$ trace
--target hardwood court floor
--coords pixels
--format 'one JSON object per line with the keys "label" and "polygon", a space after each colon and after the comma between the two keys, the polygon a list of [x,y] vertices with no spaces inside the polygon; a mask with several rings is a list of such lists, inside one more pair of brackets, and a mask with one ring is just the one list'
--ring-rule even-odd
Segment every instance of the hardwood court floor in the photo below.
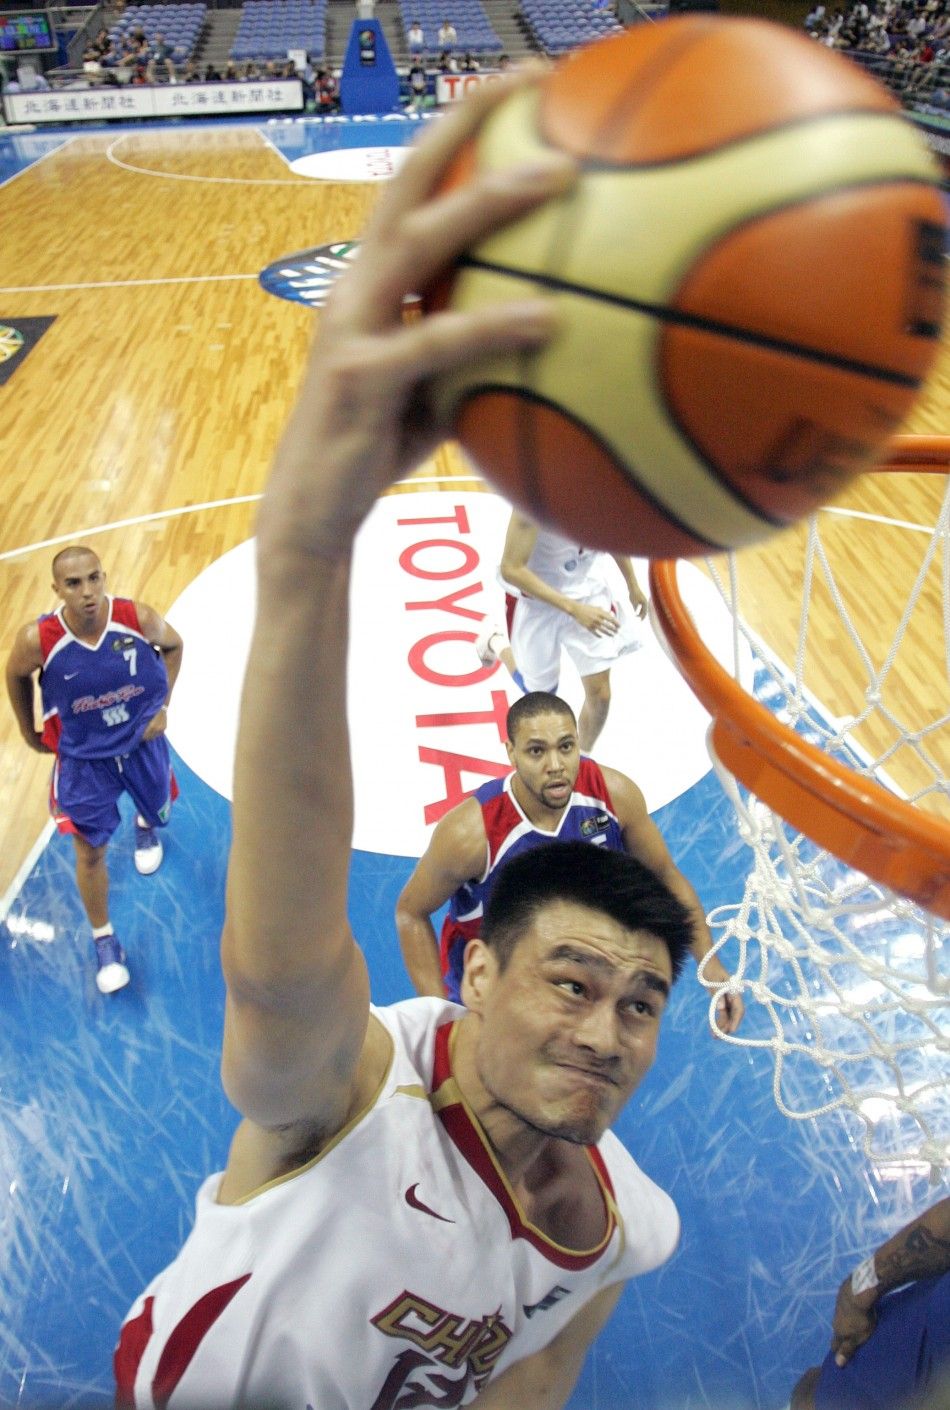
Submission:
{"label": "hardwood court floor", "polygon": [[[0,649],[5,659],[17,627],[53,604],[48,566],[58,541],[87,540],[103,558],[112,588],[165,610],[203,567],[252,533],[255,505],[303,363],[313,316],[306,307],[264,294],[256,279],[262,268],[288,253],[357,235],[377,193],[371,185],[316,182],[295,176],[260,130],[246,126],[163,128],[79,136],[0,188],[0,225],[4,232],[0,319],[55,314],[55,323],[1,392],[0,461],[4,488],[0,550],[0,582],[5,610]],[[844,516],[830,530],[867,631],[880,637],[914,574],[923,536]],[[22,746],[8,707],[0,712],[0,896],[6,891],[46,821],[47,761]],[[749,619],[785,660],[793,659],[795,611],[790,597],[798,530],[748,557],[754,573]],[[944,477],[902,476],[862,483],[846,497],[846,507],[894,519],[933,523]],[[933,577],[902,692],[941,714],[947,711],[947,671],[937,636],[939,606]],[[837,646],[837,629],[827,622],[813,686],[833,713],[845,712],[854,665]],[[950,435],[950,341],[908,430]],[[451,446],[423,473],[443,475],[471,473]],[[896,780],[910,790],[918,781],[894,766]]]}

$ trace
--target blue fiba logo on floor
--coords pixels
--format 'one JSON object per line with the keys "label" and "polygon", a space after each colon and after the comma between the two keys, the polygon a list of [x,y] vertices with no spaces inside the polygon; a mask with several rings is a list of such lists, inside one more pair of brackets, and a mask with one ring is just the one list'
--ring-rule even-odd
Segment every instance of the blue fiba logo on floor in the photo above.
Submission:
{"label": "blue fiba logo on floor", "polygon": [[331,286],[356,255],[359,241],[346,241],[323,245],[285,257],[266,268],[259,276],[262,287],[268,292],[284,299],[303,303],[311,307],[321,307],[326,303]]}

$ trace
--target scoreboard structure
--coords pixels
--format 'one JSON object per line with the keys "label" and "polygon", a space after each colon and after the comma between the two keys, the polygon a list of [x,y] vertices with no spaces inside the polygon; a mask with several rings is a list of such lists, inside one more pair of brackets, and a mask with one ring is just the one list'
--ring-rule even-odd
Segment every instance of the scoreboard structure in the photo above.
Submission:
{"label": "scoreboard structure", "polygon": [[56,35],[47,10],[0,12],[0,57],[31,53],[55,51],[57,47]]}

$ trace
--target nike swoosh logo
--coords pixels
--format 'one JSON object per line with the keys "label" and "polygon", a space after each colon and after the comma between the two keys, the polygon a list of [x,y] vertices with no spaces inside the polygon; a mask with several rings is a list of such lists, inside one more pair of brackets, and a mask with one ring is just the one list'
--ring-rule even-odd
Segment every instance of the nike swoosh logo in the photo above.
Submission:
{"label": "nike swoosh logo", "polygon": [[442,1222],[455,1223],[456,1221],[445,1216],[439,1214],[423,1202],[417,1197],[415,1192],[418,1188],[418,1182],[407,1189],[405,1193],[405,1199],[407,1204],[411,1207],[425,1213]]}
{"label": "nike swoosh logo", "polygon": [[73,672],[64,674],[64,680],[70,680],[79,674],[78,670]]}

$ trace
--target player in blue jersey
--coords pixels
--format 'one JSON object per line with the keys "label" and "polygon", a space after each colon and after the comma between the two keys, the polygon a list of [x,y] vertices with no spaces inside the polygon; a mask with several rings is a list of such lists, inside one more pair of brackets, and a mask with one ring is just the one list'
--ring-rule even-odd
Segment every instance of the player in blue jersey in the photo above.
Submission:
{"label": "player in blue jersey", "polygon": [[[106,575],[95,552],[74,545],[59,552],[53,560],[53,586],[62,606],[21,628],[6,667],[7,690],[24,740],[32,750],[56,754],[49,801],[59,829],[74,836],[78,889],[92,929],[97,956],[97,985],[102,993],[112,993],[130,982],[126,956],[110,922],[106,847],[120,820],[118,799],[125,791],[137,807],[135,866],[144,875],[155,871],[163,858],[162,846],[155,829],[165,826],[176,790],[165,733],[168,703],[182,660],[182,639],[150,606],[127,599],[112,598],[106,591]],[[36,729],[34,679],[38,671],[44,728]]]}
{"label": "player in blue jersey", "polygon": [[[507,715],[507,748],[512,773],[488,782],[444,816],[435,829],[426,852],[399,897],[395,921],[406,966],[418,994],[459,999],[464,953],[468,942],[480,935],[482,917],[500,868],[513,857],[551,840],[582,841],[629,853],[658,875],[689,911],[694,929],[693,953],[698,963],[709,953],[712,941],[698,894],[676,866],[657,827],[650,819],[642,792],[632,780],[614,769],[602,768],[579,750],[577,721],[569,705],[553,693],[534,691],[517,700]],[[734,1033],[744,1012],[740,994],[726,991],[718,998],[717,1021],[722,1031]],[[711,956],[704,967],[705,978],[716,984],[728,983],[730,976],[717,956]],[[450,906],[438,941],[430,917],[448,902]]]}
{"label": "player in blue jersey", "polygon": [[950,1198],[945,1198],[894,1235],[851,1272],[839,1288],[834,1315],[831,1347],[822,1366],[807,1371],[793,1391],[790,1410],[946,1410],[950,1403]]}

